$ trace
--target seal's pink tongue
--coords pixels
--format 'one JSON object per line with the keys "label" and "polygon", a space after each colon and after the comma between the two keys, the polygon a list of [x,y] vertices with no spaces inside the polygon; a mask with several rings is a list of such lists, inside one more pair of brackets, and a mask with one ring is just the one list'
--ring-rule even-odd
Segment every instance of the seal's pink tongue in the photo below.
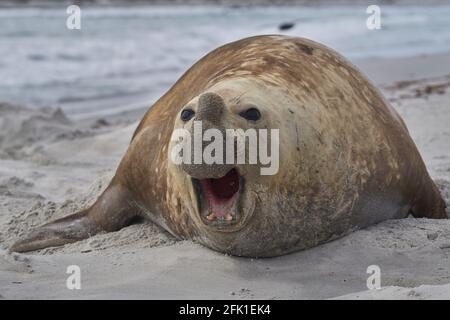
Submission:
{"label": "seal's pink tongue", "polygon": [[224,177],[217,179],[208,179],[200,180],[200,182],[210,206],[211,211],[218,217],[224,216],[227,212],[231,212],[237,194],[239,190],[239,176],[236,170],[232,168]]}

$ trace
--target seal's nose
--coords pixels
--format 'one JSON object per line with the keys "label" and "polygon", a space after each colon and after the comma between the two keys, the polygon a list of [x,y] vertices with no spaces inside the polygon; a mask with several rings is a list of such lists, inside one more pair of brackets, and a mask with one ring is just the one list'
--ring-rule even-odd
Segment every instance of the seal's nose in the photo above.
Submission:
{"label": "seal's nose", "polygon": [[222,98],[218,95],[214,93],[204,93],[199,97],[198,108],[196,116],[196,120],[209,122],[214,125],[219,125],[221,117],[225,108],[225,104]]}
{"label": "seal's nose", "polygon": [[[234,164],[226,164],[226,132],[221,120],[226,108],[224,100],[218,94],[212,93],[205,93],[199,96],[197,112],[194,120],[190,128],[190,132],[194,135],[192,139],[195,139],[195,134],[199,134],[195,132],[195,124],[201,123],[201,138],[208,130],[213,129],[217,134],[217,129],[222,137],[221,142],[214,139],[216,146],[220,143],[221,149],[220,156],[215,154],[220,151],[215,149],[214,148],[215,160],[221,160],[213,163],[206,161],[203,157],[203,151],[209,146],[210,142],[205,140],[199,142],[203,148],[197,149],[195,143],[191,143],[191,159],[190,163],[182,163],[181,166],[184,171],[194,178],[198,179],[215,178],[220,178],[226,175],[234,166]],[[201,163],[196,163],[195,159],[201,159]]]}

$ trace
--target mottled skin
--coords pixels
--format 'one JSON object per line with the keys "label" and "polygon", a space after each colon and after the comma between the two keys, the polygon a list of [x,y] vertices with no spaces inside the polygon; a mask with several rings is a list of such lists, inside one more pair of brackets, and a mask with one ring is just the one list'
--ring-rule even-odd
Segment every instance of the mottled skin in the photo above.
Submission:
{"label": "mottled skin", "polygon": [[[147,217],[179,238],[195,240],[213,249],[235,255],[258,257],[276,256],[311,247],[387,219],[402,218],[410,214],[416,217],[446,218],[444,202],[430,177],[403,121],[368,80],[351,64],[331,49],[306,39],[281,36],[257,36],[228,44],[209,53],[186,72],[167,93],[150,108],[136,130],[131,143],[110,185],[92,208],[41,227],[13,246],[13,251],[28,251],[83,239],[99,231],[115,231],[125,226],[138,215]],[[190,175],[169,160],[170,138],[174,128],[190,128],[190,123],[180,122],[180,111],[187,105],[216,126],[224,128],[280,128],[280,168],[275,176],[260,176],[258,166],[238,165],[237,170],[245,179],[245,188],[239,203],[240,221],[236,225],[220,228],[212,227],[202,222]],[[252,125],[236,114],[248,105],[256,105],[262,113],[262,120]],[[203,93],[213,93],[224,100],[220,116],[207,110],[215,106],[198,102]],[[207,172],[208,168],[198,168],[197,173]]]}

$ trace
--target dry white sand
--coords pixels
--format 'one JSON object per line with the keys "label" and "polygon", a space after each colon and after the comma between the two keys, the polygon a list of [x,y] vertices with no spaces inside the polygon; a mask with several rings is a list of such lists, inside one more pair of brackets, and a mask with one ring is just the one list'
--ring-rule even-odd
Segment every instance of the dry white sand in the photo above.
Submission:
{"label": "dry white sand", "polygon": [[[15,299],[95,298],[210,299],[301,299],[337,297],[347,299],[421,299],[450,298],[450,220],[407,219],[387,221],[316,248],[277,258],[256,260],[226,256],[188,241],[176,241],[168,234],[150,223],[135,224],[116,232],[97,235],[89,239],[61,247],[44,249],[27,255],[11,253],[6,250],[15,239],[32,228],[55,218],[69,214],[92,203],[109,181],[126,148],[138,120],[134,111],[131,125],[129,116],[109,117],[106,122],[96,119],[72,121],[58,110],[33,110],[2,104],[0,108],[0,298]],[[362,61],[358,64],[383,90],[404,119],[427,165],[429,171],[438,184],[446,200],[450,204],[450,88],[450,53],[404,59]],[[66,289],[66,267],[77,264],[81,269],[82,290]],[[381,269],[381,290],[365,291],[368,265],[378,265]]]}

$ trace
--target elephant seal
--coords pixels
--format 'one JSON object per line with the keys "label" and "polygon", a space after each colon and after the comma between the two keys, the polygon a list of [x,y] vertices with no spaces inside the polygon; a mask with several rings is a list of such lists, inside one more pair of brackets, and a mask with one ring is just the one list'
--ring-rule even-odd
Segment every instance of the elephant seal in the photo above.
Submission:
{"label": "elephant seal", "polygon": [[[111,183],[91,208],[40,227],[13,245],[12,250],[21,252],[56,246],[86,238],[100,231],[115,231],[129,224],[137,216],[146,217],[180,239],[191,239],[215,250],[233,255],[253,257],[271,257],[309,248],[387,219],[404,218],[410,214],[415,217],[446,218],[445,204],[429,175],[422,159],[401,118],[376,89],[355,67],[334,51],[310,40],[293,37],[272,35],[247,38],[220,47],[209,53],[188,70],[148,111],[140,123]],[[222,132],[228,128],[279,129],[279,169],[274,175],[261,175],[263,164],[177,163],[171,160],[171,148],[178,144],[172,137],[176,128],[192,133],[194,121],[203,121],[205,127]]]}

